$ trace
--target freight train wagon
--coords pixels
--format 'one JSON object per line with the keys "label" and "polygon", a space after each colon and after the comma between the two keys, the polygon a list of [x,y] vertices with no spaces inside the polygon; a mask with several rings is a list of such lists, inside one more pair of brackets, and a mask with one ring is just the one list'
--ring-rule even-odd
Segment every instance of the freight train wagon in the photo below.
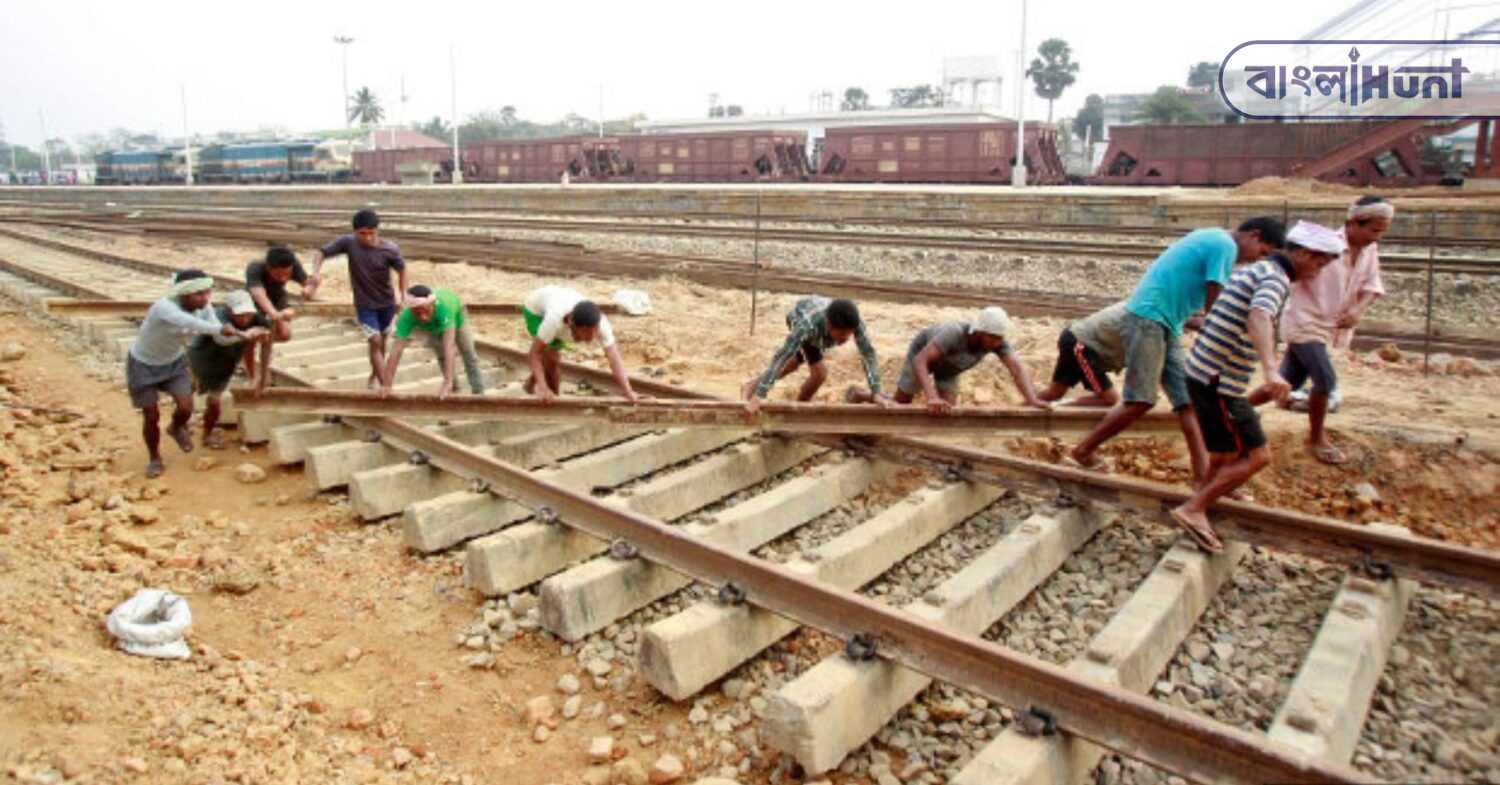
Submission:
{"label": "freight train wagon", "polygon": [[602,140],[595,137],[560,137],[541,139],[493,140],[470,143],[461,147],[461,155],[466,181],[490,183],[535,183],[558,182],[565,171],[573,179],[604,179],[591,172],[582,159],[586,141],[595,149]]}
{"label": "freight train wagon", "polygon": [[174,165],[173,153],[168,151],[104,151],[96,157],[97,170],[96,183],[102,185],[140,184],[153,185],[182,182],[181,174]]}
{"label": "freight train wagon", "polygon": [[[825,139],[819,179],[834,182],[879,183],[1009,183],[1015,160],[1016,123],[981,123],[914,126],[872,126],[828,129]],[[1055,127],[1028,124],[1026,128],[1026,165],[1029,184],[1059,184],[1065,182],[1065,170],[1057,152]]]}
{"label": "freight train wagon", "polygon": [[[1287,177],[1298,176],[1297,170],[1329,155],[1349,159],[1321,179],[1356,185],[1411,185],[1440,182],[1444,173],[1430,170],[1422,161],[1419,146],[1426,131],[1398,135],[1387,143],[1373,143],[1366,149],[1354,149],[1362,139],[1381,132],[1385,124],[1366,121],[1155,125],[1112,126],[1109,131],[1109,145],[1091,185],[1236,186],[1253,179],[1270,176]],[[1352,153],[1341,157],[1340,150]]]}
{"label": "freight train wagon", "polygon": [[620,136],[618,158],[632,172],[623,178],[636,182],[726,182],[805,181],[810,177],[806,151],[806,133],[802,131],[728,131],[724,132]]}
{"label": "freight train wagon", "polygon": [[399,184],[402,180],[399,170],[403,165],[424,163],[436,165],[451,178],[452,160],[451,149],[444,147],[424,147],[359,151],[352,152],[352,178],[355,182],[377,184]]}

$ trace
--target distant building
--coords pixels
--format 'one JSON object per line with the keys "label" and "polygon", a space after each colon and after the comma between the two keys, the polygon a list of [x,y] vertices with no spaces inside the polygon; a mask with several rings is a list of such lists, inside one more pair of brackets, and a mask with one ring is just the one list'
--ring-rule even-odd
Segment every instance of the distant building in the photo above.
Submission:
{"label": "distant building", "polygon": [[376,150],[426,148],[445,148],[450,146],[450,142],[439,140],[418,131],[393,126],[389,127],[372,129],[369,133],[368,149]]}

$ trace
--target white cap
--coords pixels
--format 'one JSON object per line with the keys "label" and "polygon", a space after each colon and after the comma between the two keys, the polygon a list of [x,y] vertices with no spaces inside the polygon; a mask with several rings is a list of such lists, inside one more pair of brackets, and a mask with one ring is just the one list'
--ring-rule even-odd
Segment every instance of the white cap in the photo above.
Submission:
{"label": "white cap", "polygon": [[1346,247],[1344,238],[1337,232],[1324,226],[1306,221],[1298,221],[1288,233],[1286,239],[1288,244],[1294,244],[1313,251],[1337,256],[1342,254]]}
{"label": "white cap", "polygon": [[244,315],[257,313],[257,309],[250,294],[244,290],[237,290],[228,294],[224,300],[232,315]]}
{"label": "white cap", "polygon": [[1009,326],[1009,318],[1005,310],[998,306],[990,306],[981,310],[977,319],[970,324],[970,330],[978,332],[982,332],[1001,337],[1005,335]]}

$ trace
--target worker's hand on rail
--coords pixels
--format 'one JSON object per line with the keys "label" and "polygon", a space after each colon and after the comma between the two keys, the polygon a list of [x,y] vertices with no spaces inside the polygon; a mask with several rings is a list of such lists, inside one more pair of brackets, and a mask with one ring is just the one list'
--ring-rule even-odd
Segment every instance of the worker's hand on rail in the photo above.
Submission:
{"label": "worker's hand on rail", "polygon": [[761,406],[761,402],[759,398],[752,396],[744,402],[745,420],[747,424],[753,424],[758,416]]}
{"label": "worker's hand on rail", "polygon": [[937,397],[927,401],[927,408],[929,413],[935,415],[944,415],[950,413],[952,409],[952,403],[941,397]]}
{"label": "worker's hand on rail", "polygon": [[549,385],[544,381],[535,385],[535,394],[538,401],[544,405],[549,404],[556,396],[550,389]]}
{"label": "worker's hand on rail", "polygon": [[874,403],[882,409],[890,409],[897,405],[890,396],[883,394],[873,394],[872,397]]}
{"label": "worker's hand on rail", "polygon": [[1049,411],[1055,408],[1052,402],[1042,400],[1038,398],[1027,401],[1026,404],[1031,407]]}

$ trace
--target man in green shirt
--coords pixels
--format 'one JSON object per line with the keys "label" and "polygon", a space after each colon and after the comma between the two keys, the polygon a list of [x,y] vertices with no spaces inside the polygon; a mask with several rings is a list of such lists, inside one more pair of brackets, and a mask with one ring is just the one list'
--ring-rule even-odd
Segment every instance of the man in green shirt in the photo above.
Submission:
{"label": "man in green shirt", "polygon": [[394,322],[394,343],[388,355],[380,380],[382,394],[390,394],[405,344],[411,340],[413,329],[425,333],[427,345],[439,355],[444,379],[437,394],[444,397],[453,391],[457,354],[462,354],[467,378],[472,394],[479,395],[484,393],[483,375],[471,330],[467,324],[466,312],[458,296],[452,290],[416,285],[406,292],[402,311]]}

